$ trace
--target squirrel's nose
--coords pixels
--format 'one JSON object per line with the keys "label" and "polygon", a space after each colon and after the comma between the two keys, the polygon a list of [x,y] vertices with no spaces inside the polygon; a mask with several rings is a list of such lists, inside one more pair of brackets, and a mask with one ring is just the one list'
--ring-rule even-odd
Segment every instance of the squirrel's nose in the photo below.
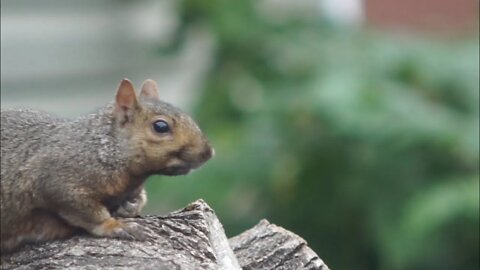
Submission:
{"label": "squirrel's nose", "polygon": [[206,160],[205,161],[209,159],[214,156],[215,152],[215,151],[212,147],[208,146],[207,146],[205,150],[201,153],[201,156],[202,160]]}

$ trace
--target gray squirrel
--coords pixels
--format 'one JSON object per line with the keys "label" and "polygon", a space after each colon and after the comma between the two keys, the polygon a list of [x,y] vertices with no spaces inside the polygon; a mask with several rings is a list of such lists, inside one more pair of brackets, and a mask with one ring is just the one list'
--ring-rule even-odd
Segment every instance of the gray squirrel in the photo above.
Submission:
{"label": "gray squirrel", "polygon": [[25,243],[33,243],[65,238],[76,235],[80,228],[95,236],[137,240],[143,240],[149,235],[147,231],[131,219],[139,214],[146,203],[145,180],[151,175],[183,175],[200,166],[213,156],[214,150],[195,122],[178,108],[159,100],[157,85],[153,80],[145,80],[138,97],[130,80],[124,78],[119,85],[114,101],[93,113],[73,120],[55,117],[45,113],[31,110],[12,109],[1,111],[1,175],[0,182],[1,228],[0,249],[2,253],[13,251]]}

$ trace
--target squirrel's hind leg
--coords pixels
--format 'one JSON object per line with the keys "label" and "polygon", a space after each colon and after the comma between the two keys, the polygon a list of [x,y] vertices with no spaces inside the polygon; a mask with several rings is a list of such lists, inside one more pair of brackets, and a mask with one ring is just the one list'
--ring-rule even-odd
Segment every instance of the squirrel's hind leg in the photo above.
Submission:
{"label": "squirrel's hind leg", "polygon": [[55,214],[49,211],[41,209],[35,209],[21,222],[13,232],[6,236],[2,235],[1,248],[0,246],[1,253],[8,253],[16,250],[25,244],[39,243],[59,239],[64,239],[75,235],[79,229],[71,226]]}

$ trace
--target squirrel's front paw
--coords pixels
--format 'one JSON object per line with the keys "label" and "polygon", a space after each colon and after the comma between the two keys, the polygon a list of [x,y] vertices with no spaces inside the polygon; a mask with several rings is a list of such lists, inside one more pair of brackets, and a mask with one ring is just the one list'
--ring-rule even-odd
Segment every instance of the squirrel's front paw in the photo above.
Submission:
{"label": "squirrel's front paw", "polygon": [[138,216],[143,208],[146,204],[147,199],[145,190],[143,189],[139,194],[139,195],[132,199],[124,201],[116,211],[112,213],[112,216],[117,217],[129,218],[136,217]]}
{"label": "squirrel's front paw", "polygon": [[134,221],[129,219],[125,219],[117,220],[112,218],[101,225],[95,230],[95,234],[100,236],[123,239],[128,240],[133,240],[144,241],[153,235],[153,232],[148,228],[140,225]]}
{"label": "squirrel's front paw", "polygon": [[122,221],[120,227],[114,230],[111,236],[111,237],[129,240],[146,241],[152,233],[148,228],[144,227],[133,221]]}

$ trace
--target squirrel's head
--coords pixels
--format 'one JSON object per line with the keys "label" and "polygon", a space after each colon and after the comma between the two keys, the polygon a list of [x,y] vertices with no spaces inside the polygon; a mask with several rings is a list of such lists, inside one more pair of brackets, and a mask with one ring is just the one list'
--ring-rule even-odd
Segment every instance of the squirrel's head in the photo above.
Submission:
{"label": "squirrel's head", "polygon": [[177,175],[186,174],[202,165],[214,155],[214,151],[198,126],[188,115],[179,109],[169,104],[159,100],[157,85],[153,80],[147,80],[143,83],[140,93],[137,98],[133,85],[128,79],[124,79],[120,84],[117,91],[113,114],[116,128],[120,137],[127,141],[130,164],[128,169],[133,173],[150,175],[149,174]]}

